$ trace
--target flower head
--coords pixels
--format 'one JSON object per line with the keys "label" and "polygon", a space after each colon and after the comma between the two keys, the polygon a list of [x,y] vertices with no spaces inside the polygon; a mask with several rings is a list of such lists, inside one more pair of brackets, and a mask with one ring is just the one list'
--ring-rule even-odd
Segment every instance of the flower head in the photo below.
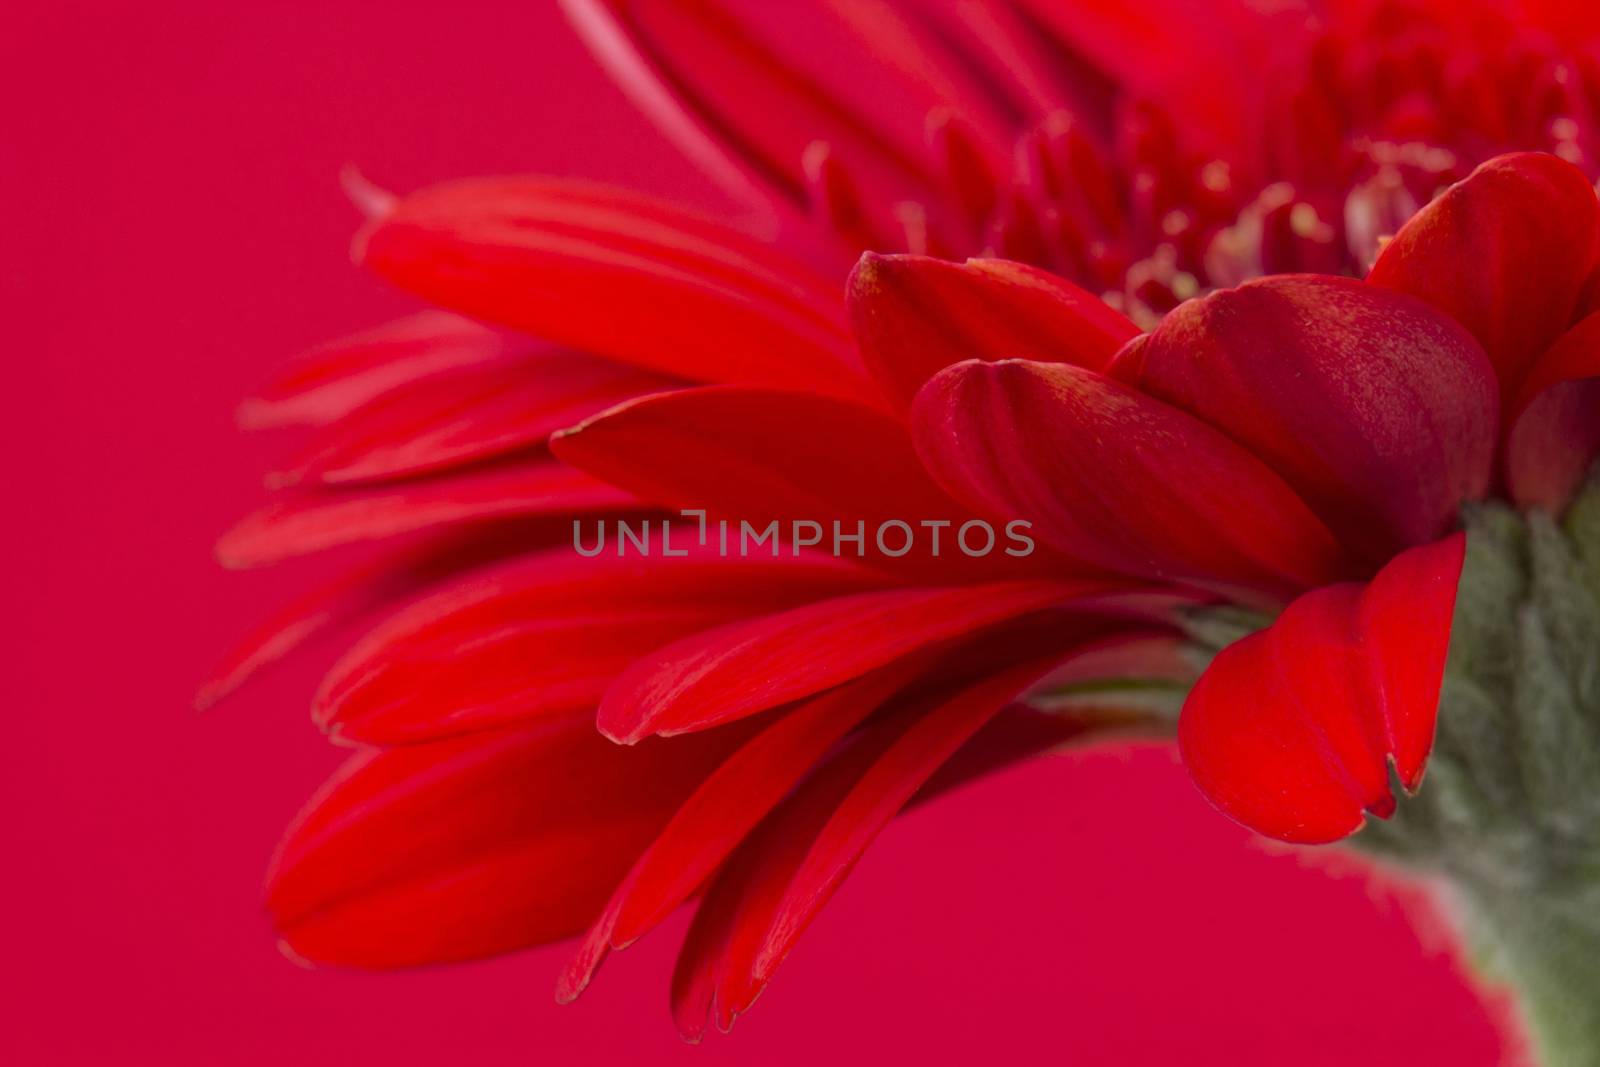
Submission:
{"label": "flower head", "polygon": [[[307,356],[246,410],[253,423],[312,423],[311,445],[274,479],[288,491],[223,539],[224,559],[245,566],[362,541],[394,543],[391,557],[290,608],[223,669],[216,695],[327,625],[403,600],[332,670],[315,701],[318,722],[362,750],[289,831],[273,869],[268,904],[289,948],[307,959],[381,968],[462,959],[583,935],[557,993],[576,997],[606,956],[698,899],[673,986],[674,1017],[688,1037],[743,1013],[875,835],[912,800],[1034,753],[1128,729],[1173,732],[1199,786],[1231,816],[1287,841],[1333,841],[1394,810],[1421,783],[1433,742],[1464,564],[1462,506],[1490,499],[1560,514],[1600,451],[1595,351],[1600,210],[1585,171],[1554,153],[1495,155],[1430,203],[1435,191],[1505,144],[1532,142],[1590,166],[1575,72],[1517,123],[1472,105],[1510,63],[1566,69],[1568,49],[1536,50],[1533,26],[1391,5],[1319,20],[1227,8],[1214,23],[1179,4],[1140,27],[1120,4],[1061,20],[1047,4],[826,5],[927,121],[923,147],[898,147],[864,102],[832,92],[715,3],[650,7],[570,0],[583,34],[684,147],[765,212],[766,230],[742,229],[635,194],[565,180],[490,178],[375,199],[356,257],[380,275],[442,307]],[[1238,75],[1282,46],[1292,59],[1267,114]],[[1152,41],[1207,40],[1174,66],[1129,61],[1135,29]],[[616,534],[598,555],[570,543],[575,521]]]}

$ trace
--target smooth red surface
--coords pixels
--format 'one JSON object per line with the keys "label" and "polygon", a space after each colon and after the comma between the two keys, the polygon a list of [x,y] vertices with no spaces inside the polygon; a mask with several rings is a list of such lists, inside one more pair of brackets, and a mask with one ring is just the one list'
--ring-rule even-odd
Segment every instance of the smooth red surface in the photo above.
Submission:
{"label": "smooth red surface", "polygon": [[307,713],[320,662],[302,661],[203,717],[189,707],[210,664],[319,562],[273,574],[224,574],[209,560],[212,539],[259,499],[254,480],[286,443],[240,437],[232,409],[281,357],[412,306],[349,266],[345,244],[358,223],[334,180],[346,161],[400,191],[448,176],[533,169],[629,182],[655,192],[704,199],[706,185],[636,118],[547,4],[42,4],[9,11],[0,38],[0,301],[4,301],[6,497],[3,793],[5,960],[0,972],[0,1062],[24,1064],[966,1063],[1333,1065],[1367,1062],[1488,1066],[1500,1056],[1492,1011],[1465,987],[1434,934],[1417,934],[1392,892],[1256,840],[1208,809],[1165,750],[1049,760],[931,803],[890,828],[808,933],[771,989],[731,1037],[683,1047],[666,1015],[671,953],[683,917],[612,959],[578,1005],[558,1009],[551,994],[569,945],[486,964],[383,977],[305,971],[278,956],[260,908],[261,879],[276,836],[341,755],[313,729]]}

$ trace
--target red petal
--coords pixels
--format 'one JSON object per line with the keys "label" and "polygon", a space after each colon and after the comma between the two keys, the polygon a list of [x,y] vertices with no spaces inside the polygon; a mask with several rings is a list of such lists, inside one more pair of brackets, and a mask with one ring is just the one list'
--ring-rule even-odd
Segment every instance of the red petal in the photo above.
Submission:
{"label": "red petal", "polygon": [[1461,501],[1482,496],[1490,481],[1499,409],[1496,376],[1478,344],[1460,326],[1411,297],[1349,279],[1306,275],[1268,277],[1185,303],[1168,315],[1144,343],[1119,358],[1113,376],[1206,420],[1265,460],[1350,545],[1379,560],[1402,548],[1432,539],[1454,526]]}
{"label": "red petal", "polygon": [[197,695],[197,706],[203,710],[227,696],[256,674],[336,626],[351,623],[368,614],[467,570],[571,540],[570,524],[537,519],[508,520],[451,531],[416,548],[385,555],[375,562],[348,570],[331,583],[296,599],[271,617],[229,653]]}
{"label": "red petal", "polygon": [[[723,386],[684,390],[629,402],[552,438],[551,449],[561,460],[650,501],[681,508],[702,508],[729,523],[730,545],[740,537],[742,521],[759,533],[769,521],[778,521],[782,541],[789,543],[796,520],[820,523],[828,551],[835,522],[845,535],[864,527],[863,544],[841,542],[840,554],[857,554],[888,565],[934,569],[947,581],[954,575],[1038,572],[1040,560],[1008,557],[998,550],[985,557],[969,557],[955,550],[952,541],[970,514],[935,485],[912,448],[904,424],[878,411],[821,396],[750,387]],[[901,549],[904,533],[888,536],[880,549],[876,531],[893,520],[912,527],[911,552],[899,558],[886,554]],[[924,522],[945,522],[939,558],[932,558],[934,532],[919,526]]]}
{"label": "red petal", "polygon": [[1523,388],[1507,443],[1507,479],[1512,498],[1522,507],[1541,507],[1558,515],[1581,487],[1600,454],[1600,311],[1586,317],[1557,341],[1536,363]]}
{"label": "red petal", "polygon": [[1505,398],[1510,401],[1531,364],[1569,325],[1583,286],[1595,264],[1600,242],[1600,214],[1594,188],[1580,170],[1551,154],[1517,153],[1490,159],[1415,215],[1383,249],[1369,276],[1369,282],[1406,291],[1445,311],[1468,328],[1484,346],[1496,368]]}
{"label": "red petal", "polygon": [[287,946],[304,959],[369,968],[391,968],[480,957],[556,940],[579,933],[603,905],[613,886],[701,778],[742,738],[737,730],[627,750],[596,736],[586,714],[511,733],[504,732],[357,756],[333,779],[286,835],[268,880],[267,905]]}
{"label": "red petal", "polygon": [[942,644],[1017,617],[1111,590],[1109,585],[1037,581],[873,592],[834,598],[751,621],[730,624],[669,646],[639,660],[607,691],[598,719],[602,733],[629,745],[651,734],[673,734],[704,729],[820,692],[923,649]]}
{"label": "red petal", "polygon": [[711,386],[642,398],[615,408],[554,436],[550,448],[563,461],[665,506],[710,507],[741,518],[854,515],[868,502],[881,511],[886,493],[906,501],[898,510],[949,509],[949,502],[921,471],[901,426],[888,416],[863,406],[813,394],[743,386]]}
{"label": "red petal", "polygon": [[693,633],[737,619],[880,585],[884,579],[826,557],[767,559],[579,556],[564,549],[467,578],[401,611],[372,632],[331,671],[318,695],[314,714],[323,726],[350,740],[380,744],[409,743],[512,722],[595,707],[615,677],[641,655]]}
{"label": "red petal", "polygon": [[1295,601],[1271,627],[1239,641],[1219,654],[1192,690],[1179,723],[1179,742],[1183,757],[1199,788],[1225,813],[1261,833],[1295,842],[1318,843],[1340,839],[1362,826],[1364,809],[1386,817],[1395,804],[1388,785],[1389,759],[1408,789],[1419,784],[1433,735],[1465,542],[1462,534],[1400,554],[1365,588],[1348,584],[1316,590]]}
{"label": "red petal", "polygon": [[628,494],[554,461],[542,461],[358,492],[304,492],[279,500],[243,520],[220,539],[215,552],[225,566],[238,568],[258,566],[338,546],[411,534],[446,526],[510,517],[567,516],[592,511],[614,511],[638,506]]}
{"label": "red petal", "polygon": [[944,699],[918,699],[874,725],[802,787],[753,834],[707,892],[682,950],[673,984],[674,1015],[684,1036],[697,1039],[711,1010],[723,1031],[752,1003],[810,921],[831,896],[874,838],[937,769],[1020,691],[1048,670],[1058,656],[1005,670]]}
{"label": "red petal", "polygon": [[365,332],[325,344],[288,363],[261,391],[260,396],[241,405],[239,421],[249,429],[295,424],[322,424],[333,421],[392,388],[454,368],[498,361],[528,344],[453,314],[429,309]]}
{"label": "red petal", "polygon": [[198,709],[207,710],[262,670],[341,624],[349,624],[404,597],[414,597],[419,590],[470,569],[571,539],[571,525],[535,519],[491,523],[445,534],[404,552],[388,553],[375,562],[345,570],[331,582],[293,600],[229,651],[195,698]]}
{"label": "red petal", "polygon": [[1012,358],[1071,363],[1102,371],[1119,348],[1140,331],[1126,318],[1083,289],[1042,270],[1003,260],[975,259],[959,264],[918,256],[882,256],[866,253],[851,275],[847,292],[852,327],[865,362],[887,398],[904,411],[927,379],[951,364],[974,358],[989,361]]}
{"label": "red petal", "polygon": [[304,457],[277,480],[286,483],[308,480],[337,483],[384,480],[461,465],[544,444],[550,434],[627,399],[676,387],[677,380],[579,353],[553,350],[514,359],[505,359],[440,374],[392,390],[355,410],[315,438]]}
{"label": "red petal", "polygon": [[990,514],[1031,520],[1039,540],[1077,558],[1127,573],[1280,593],[1323,583],[1348,571],[1340,548],[1326,528],[1272,471],[1235,443],[1193,417],[1089,371],[1066,365],[1008,361],[997,363],[966,362],[940,373],[918,396],[911,418],[918,448],[928,466],[958,498]]}
{"label": "red petal", "polygon": [[452,183],[413,193],[368,226],[357,242],[358,258],[377,273],[432,302],[589,352],[690,379],[799,386],[846,395],[863,391],[842,319],[837,283],[815,275],[759,241],[661,202],[604,187],[540,178],[495,178]]}
{"label": "red petal", "polygon": [[227,657],[216,667],[196,698],[197,706],[202,710],[210,707],[236,690],[259,671],[283,658],[338,620],[358,617],[372,606],[389,561],[379,566],[364,568],[341,575],[333,581],[297,598],[271,616],[228,653]]}
{"label": "red petal", "polygon": [[917,666],[878,672],[804,702],[747,743],[702,783],[623,881],[557,984],[557,999],[568,1003],[584,989],[610,949],[626,947],[690,897],[778,802],[819,762],[832,746],[904,684]]}

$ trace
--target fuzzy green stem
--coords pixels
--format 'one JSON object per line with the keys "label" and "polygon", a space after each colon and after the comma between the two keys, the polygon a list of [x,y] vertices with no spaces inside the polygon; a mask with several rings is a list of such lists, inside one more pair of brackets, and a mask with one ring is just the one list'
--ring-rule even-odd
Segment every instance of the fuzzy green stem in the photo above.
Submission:
{"label": "fuzzy green stem", "polygon": [[1460,900],[1463,931],[1487,974],[1514,987],[1542,1067],[1600,1067],[1600,483],[1593,483],[1561,520],[1496,504],[1474,506],[1466,512],[1467,552],[1458,594],[1433,750],[1420,793],[1403,800],[1393,821],[1371,825],[1351,841],[1352,846],[1449,884]]}
{"label": "fuzzy green stem", "polygon": [[1514,989],[1540,1067],[1592,1067],[1600,1063],[1600,908],[1597,901],[1469,888],[1464,902],[1467,931],[1486,974],[1503,980]]}

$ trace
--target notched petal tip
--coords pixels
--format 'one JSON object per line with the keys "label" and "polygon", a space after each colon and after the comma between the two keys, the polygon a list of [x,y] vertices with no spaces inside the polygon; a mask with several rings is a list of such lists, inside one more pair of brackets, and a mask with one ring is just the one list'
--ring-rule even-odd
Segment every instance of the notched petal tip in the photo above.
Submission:
{"label": "notched petal tip", "polygon": [[1272,626],[1235,643],[1218,655],[1191,692],[1179,722],[1179,750],[1198,787],[1223,812],[1255,831],[1297,844],[1331,843],[1360,830],[1368,813],[1387,820],[1397,809],[1396,778],[1408,793],[1419,787],[1433,739],[1465,543],[1460,533],[1396,556],[1367,586],[1325,586],[1296,600]]}

